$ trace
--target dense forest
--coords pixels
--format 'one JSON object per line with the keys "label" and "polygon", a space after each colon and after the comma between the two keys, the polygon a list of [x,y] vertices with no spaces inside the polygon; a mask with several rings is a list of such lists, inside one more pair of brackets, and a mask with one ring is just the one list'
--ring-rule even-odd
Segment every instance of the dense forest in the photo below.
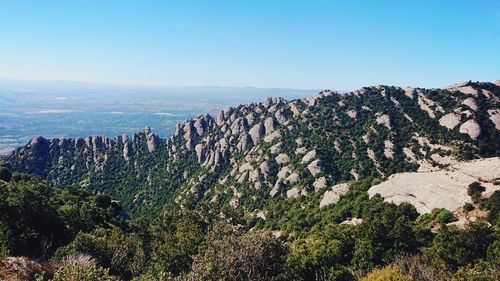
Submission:
{"label": "dense forest", "polygon": [[[119,203],[102,194],[92,194],[75,185],[60,189],[36,176],[13,173],[5,166],[0,171],[0,255],[3,259],[0,265],[0,279],[9,280],[14,276],[20,280],[309,280],[498,280],[500,272],[500,192],[496,192],[488,199],[481,198],[480,183],[470,187],[471,194],[476,192],[476,204],[489,213],[487,220],[476,221],[464,229],[446,225],[455,219],[451,212],[437,209],[428,214],[419,215],[413,206],[406,204],[395,205],[383,201],[381,197],[368,198],[366,190],[378,180],[370,177],[351,182],[348,194],[336,204],[324,209],[315,208],[319,200],[318,196],[300,197],[284,205],[282,201],[273,200],[268,203],[273,215],[264,220],[248,217],[232,208],[219,208],[209,204],[192,209],[188,207],[168,210],[153,219],[130,219]],[[360,224],[336,224],[348,217],[361,218]],[[279,234],[269,231],[277,226],[285,233]]]}

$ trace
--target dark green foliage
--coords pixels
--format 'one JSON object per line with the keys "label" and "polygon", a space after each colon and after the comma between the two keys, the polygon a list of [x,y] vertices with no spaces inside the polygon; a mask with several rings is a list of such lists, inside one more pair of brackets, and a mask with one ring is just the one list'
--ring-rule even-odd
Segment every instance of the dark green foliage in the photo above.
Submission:
{"label": "dark green foliage", "polygon": [[156,272],[168,272],[174,275],[178,275],[190,271],[193,257],[198,251],[198,247],[202,244],[208,225],[197,212],[187,211],[174,211],[172,212],[164,212],[151,224],[150,231],[152,240],[150,246],[152,250],[150,267]]}
{"label": "dark green foliage", "polygon": [[469,212],[473,210],[474,208],[474,206],[470,203],[466,203],[465,205],[464,203],[463,209],[465,212]]}
{"label": "dark green foliage", "polygon": [[488,200],[485,201],[482,207],[483,207],[487,210],[489,210],[488,221],[491,223],[497,225],[495,226],[500,226],[500,191],[495,191]]}
{"label": "dark green foliage", "polygon": [[0,180],[8,182],[11,179],[12,175],[11,171],[6,167],[0,166]]}
{"label": "dark green foliage", "polygon": [[483,222],[472,223],[468,228],[463,230],[453,227],[448,227],[444,226],[433,241],[432,246],[427,251],[428,255],[433,258],[436,264],[443,263],[452,270],[456,270],[460,267],[466,266],[478,260],[486,258],[488,247],[495,241],[499,239],[492,228]]}
{"label": "dark green foliage", "polygon": [[468,195],[470,195],[474,203],[478,203],[481,198],[481,195],[484,190],[485,192],[485,188],[482,186],[481,186],[479,182],[472,182],[468,187]]}
{"label": "dark green foliage", "polygon": [[456,221],[456,219],[453,214],[449,211],[445,209],[434,209],[429,213],[427,213],[422,215],[417,219],[417,223],[422,227],[427,228],[432,228],[432,226],[438,223],[439,224],[444,224]]}
{"label": "dark green foliage", "polygon": [[444,224],[449,223],[455,220],[456,220],[452,213],[449,211],[445,209],[442,209],[436,216],[436,221],[439,223]]}
{"label": "dark green foliage", "polygon": [[286,271],[284,265],[285,251],[283,245],[268,232],[258,232],[240,233],[231,229],[226,226],[222,226],[222,229],[217,229],[207,235],[207,241],[200,249],[200,253],[194,259],[192,276],[197,280],[249,280],[288,280],[285,275]]}
{"label": "dark green foliage", "polygon": [[1,236],[5,236],[8,242],[4,243],[12,255],[22,255],[34,258],[46,258],[51,256],[57,248],[70,242],[78,232],[91,230],[98,226],[122,225],[122,221],[118,217],[115,209],[105,209],[97,207],[93,201],[94,196],[86,192],[73,188],[61,190],[52,187],[47,183],[34,177],[21,176],[7,183],[0,183],[0,220]]}
{"label": "dark green foliage", "polygon": [[94,265],[87,267],[75,264],[69,264],[56,271],[53,278],[51,281],[104,281],[112,281],[117,279],[109,275],[109,270]]}
{"label": "dark green foliage", "polygon": [[94,258],[100,266],[110,269],[110,273],[121,276],[122,278],[129,279],[134,276],[138,276],[145,271],[146,263],[146,254],[144,248],[143,241],[132,232],[125,233],[119,228],[108,230],[100,228],[92,233],[79,233],[73,241],[68,245],[59,249],[56,254],[57,258],[62,259],[66,257],[82,255],[80,254],[88,255]]}

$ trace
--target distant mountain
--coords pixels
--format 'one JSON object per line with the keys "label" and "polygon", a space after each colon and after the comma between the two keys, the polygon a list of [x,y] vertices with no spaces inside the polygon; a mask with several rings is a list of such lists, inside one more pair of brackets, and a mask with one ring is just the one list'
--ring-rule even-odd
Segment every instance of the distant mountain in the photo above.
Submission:
{"label": "distant mountain", "polygon": [[151,214],[171,204],[197,205],[205,203],[236,208],[247,212],[260,213],[271,202],[311,196],[330,199],[342,196],[342,183],[355,179],[374,177],[383,179],[400,172],[432,171],[462,160],[500,156],[500,82],[465,82],[441,89],[404,88],[389,86],[372,86],[341,95],[327,89],[308,98],[288,100],[279,97],[267,98],[262,102],[224,108],[214,116],[208,114],[200,115],[177,125],[175,135],[164,140],[147,128],[131,136],[124,135],[111,138],[99,136],[71,139],[48,139],[37,137],[5,158],[14,170],[36,174],[61,186],[79,184],[93,191],[104,192],[121,201],[134,215]]}

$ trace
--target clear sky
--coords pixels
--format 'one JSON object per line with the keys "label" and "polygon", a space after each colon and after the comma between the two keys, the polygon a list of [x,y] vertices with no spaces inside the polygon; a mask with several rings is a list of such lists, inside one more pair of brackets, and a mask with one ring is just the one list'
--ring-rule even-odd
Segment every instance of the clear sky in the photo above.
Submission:
{"label": "clear sky", "polygon": [[128,85],[163,86],[237,86],[351,89],[367,85],[380,84],[439,87],[458,81],[469,80],[487,81],[500,79],[500,0],[486,0],[353,1],[275,0],[163,0],[115,0],[0,0],[0,78],[89,81]]}

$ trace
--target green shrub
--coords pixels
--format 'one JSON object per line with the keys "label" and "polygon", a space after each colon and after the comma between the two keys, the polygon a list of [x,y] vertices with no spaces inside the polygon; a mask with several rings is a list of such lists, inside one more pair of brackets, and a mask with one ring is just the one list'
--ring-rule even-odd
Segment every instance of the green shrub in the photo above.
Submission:
{"label": "green shrub", "polygon": [[474,206],[470,203],[466,203],[465,205],[464,203],[463,209],[465,212],[469,212],[473,210],[474,208]]}
{"label": "green shrub", "polygon": [[116,279],[109,275],[109,270],[104,268],[93,265],[89,267],[85,267],[80,265],[74,264],[70,264],[63,267],[55,272],[52,281],[112,281]]}
{"label": "green shrub", "polygon": [[6,167],[4,167],[0,166],[0,180],[2,180],[8,182],[11,180],[12,174],[10,170]]}
{"label": "green shrub", "polygon": [[410,281],[412,280],[411,276],[407,275],[398,267],[393,265],[391,265],[384,267],[375,269],[359,280],[362,281]]}
{"label": "green shrub", "polygon": [[449,211],[445,209],[442,209],[436,216],[436,221],[442,224],[444,224],[452,222],[455,220],[456,220],[453,214]]}
{"label": "green shrub", "polygon": [[486,190],[485,189],[483,186],[481,186],[479,182],[472,182],[468,187],[468,195],[470,195],[474,203],[478,203],[480,201],[482,192]]}

